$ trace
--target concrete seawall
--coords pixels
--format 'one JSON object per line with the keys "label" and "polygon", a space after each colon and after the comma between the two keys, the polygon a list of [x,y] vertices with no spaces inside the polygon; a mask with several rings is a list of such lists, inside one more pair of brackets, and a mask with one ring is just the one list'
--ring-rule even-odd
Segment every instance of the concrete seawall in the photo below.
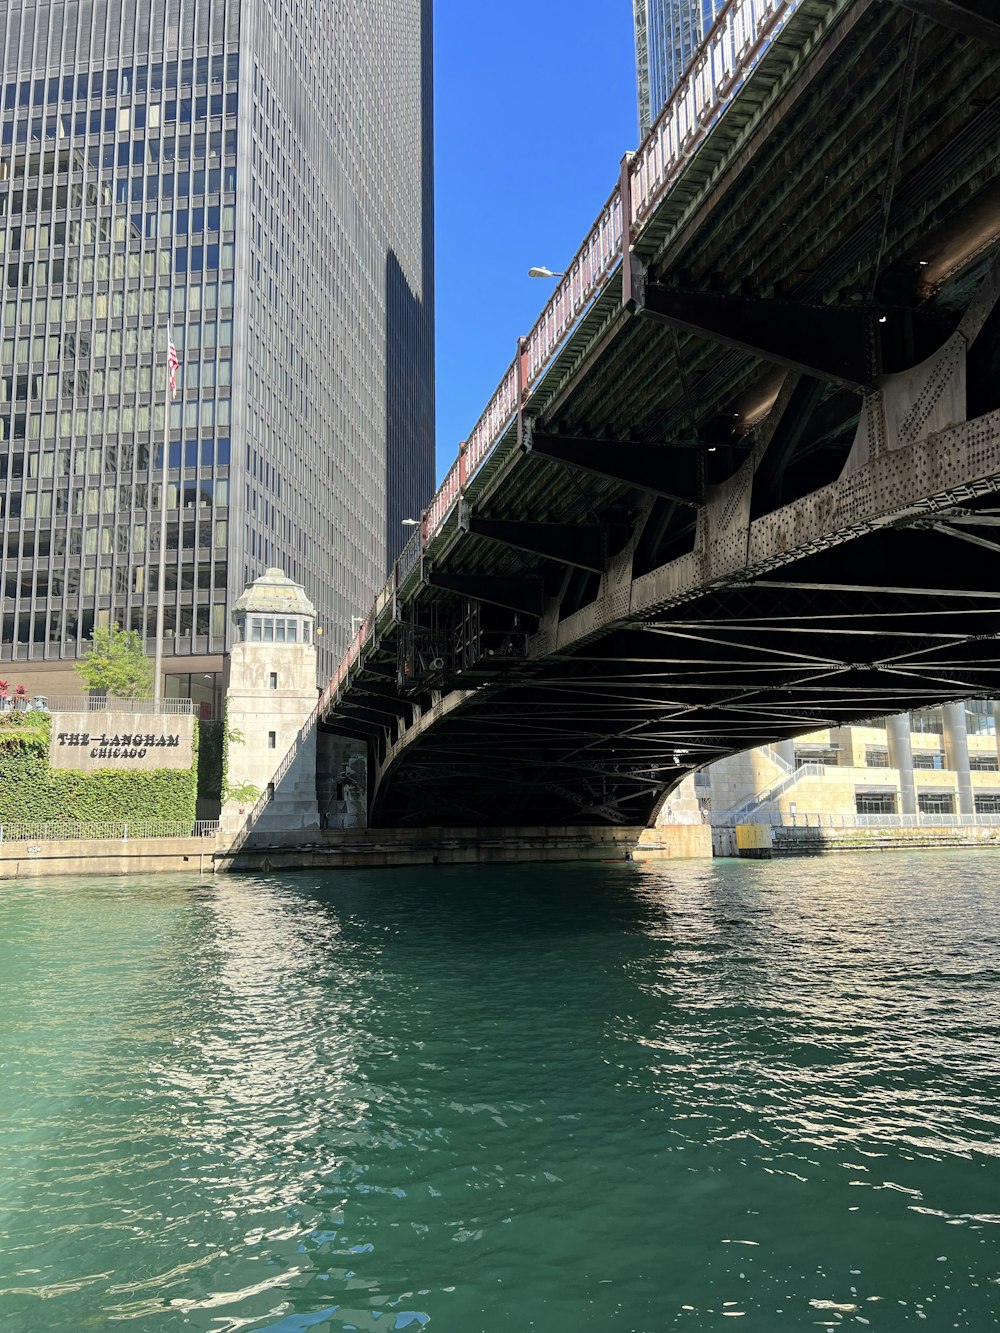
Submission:
{"label": "concrete seawall", "polygon": [[0,843],[0,879],[21,879],[63,875],[126,875],[176,872],[195,868],[201,873],[213,873],[216,844],[213,838],[146,838],[127,840],[118,839],[20,841]]}
{"label": "concrete seawall", "polygon": [[474,864],[588,860],[642,861],[711,856],[710,831],[707,826],[688,825],[653,829],[622,827],[501,828],[497,829],[439,828],[412,830],[316,830],[306,834],[267,834],[265,843],[230,851],[228,838],[158,838],[123,840],[59,840],[0,843],[0,880],[77,874],[116,875],[181,872],[196,869],[199,873],[234,872],[247,873],[305,869],[366,868],[437,864]]}
{"label": "concrete seawall", "polygon": [[246,871],[309,868],[504,863],[583,860],[625,860],[627,852],[636,861],[711,856],[710,831],[707,826],[682,826],[659,828],[566,826],[546,828],[439,828],[396,830],[328,830],[312,832],[308,845],[301,842],[302,835],[267,835],[267,845],[245,846],[235,852],[221,851],[217,858],[220,870]]}

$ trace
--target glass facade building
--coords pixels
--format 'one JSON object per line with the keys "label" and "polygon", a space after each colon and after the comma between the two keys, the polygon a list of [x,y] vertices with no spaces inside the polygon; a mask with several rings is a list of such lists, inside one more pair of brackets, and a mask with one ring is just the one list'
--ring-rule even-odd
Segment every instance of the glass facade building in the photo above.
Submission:
{"label": "glass facade building", "polygon": [[637,83],[640,138],[644,137],[659,114],[722,9],[724,0],[634,0],[634,15],[637,67]]}
{"label": "glass facade building", "polygon": [[[175,692],[216,696],[232,631],[229,609],[247,582],[275,564],[303,585],[318,610],[322,673],[328,673],[351,635],[351,618],[366,612],[406,534],[399,519],[419,512],[433,491],[431,0],[336,0],[9,0],[0,8],[3,82],[0,98],[0,532],[3,674],[48,694],[77,692],[71,668],[96,624],[115,622],[141,631],[153,651],[158,597],[164,598],[164,666]],[[166,393],[166,345],[172,334],[181,363],[174,401]],[[158,579],[163,505],[166,509],[163,588]]]}

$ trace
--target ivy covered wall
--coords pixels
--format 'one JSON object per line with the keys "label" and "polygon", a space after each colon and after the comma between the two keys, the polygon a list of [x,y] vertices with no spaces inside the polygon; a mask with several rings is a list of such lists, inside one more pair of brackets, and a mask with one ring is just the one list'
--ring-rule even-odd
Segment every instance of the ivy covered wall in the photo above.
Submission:
{"label": "ivy covered wall", "polygon": [[[194,822],[197,790],[197,753],[194,766],[188,770],[118,771],[109,769],[87,774],[65,769],[52,770],[49,763],[49,746],[52,721],[48,715],[38,712],[0,714],[0,823],[25,820],[166,820]],[[195,726],[195,746],[197,751],[198,731]]]}

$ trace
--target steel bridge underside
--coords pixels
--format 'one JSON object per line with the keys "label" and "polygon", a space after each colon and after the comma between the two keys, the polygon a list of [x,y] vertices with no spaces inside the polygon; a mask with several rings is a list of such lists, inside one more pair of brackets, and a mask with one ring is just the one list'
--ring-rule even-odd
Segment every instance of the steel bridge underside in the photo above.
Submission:
{"label": "steel bridge underside", "polygon": [[799,9],[660,205],[632,238],[632,248],[424,554],[420,577],[399,596],[320,725],[368,744],[373,825],[645,823],[684,774],[728,754],[819,728],[963,697],[1000,695],[1000,164],[1000,39],[984,5],[816,1]]}

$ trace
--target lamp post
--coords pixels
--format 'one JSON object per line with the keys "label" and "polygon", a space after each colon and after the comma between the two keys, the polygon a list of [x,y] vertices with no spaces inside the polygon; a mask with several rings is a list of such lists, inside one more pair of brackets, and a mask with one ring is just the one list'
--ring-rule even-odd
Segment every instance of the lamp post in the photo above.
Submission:
{"label": "lamp post", "polygon": [[543,266],[534,266],[529,268],[527,275],[532,278],[550,279],[551,278],[561,278],[566,275],[562,272],[557,272]]}

